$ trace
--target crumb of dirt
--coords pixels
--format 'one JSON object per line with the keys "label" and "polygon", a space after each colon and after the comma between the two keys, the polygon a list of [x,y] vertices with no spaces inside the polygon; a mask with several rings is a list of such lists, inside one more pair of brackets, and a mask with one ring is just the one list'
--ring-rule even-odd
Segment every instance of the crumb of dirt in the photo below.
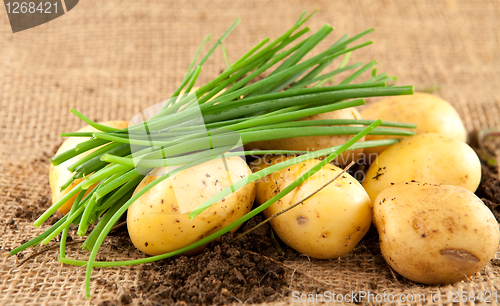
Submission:
{"label": "crumb of dirt", "polygon": [[132,301],[132,297],[128,294],[122,294],[119,299],[119,300],[122,305],[126,305],[131,304],[133,300]]}
{"label": "crumb of dirt", "polygon": [[[154,304],[171,305],[223,305],[233,303],[260,303],[281,300],[290,293],[287,285],[284,268],[280,263],[281,258],[270,239],[270,226],[266,224],[238,240],[231,240],[235,237],[230,233],[223,236],[219,241],[209,244],[200,255],[192,256],[180,256],[144,265],[140,275],[139,284],[124,300],[131,304],[133,298],[147,294]],[[245,225],[243,230],[248,229],[264,219],[260,215],[251,220]]]}

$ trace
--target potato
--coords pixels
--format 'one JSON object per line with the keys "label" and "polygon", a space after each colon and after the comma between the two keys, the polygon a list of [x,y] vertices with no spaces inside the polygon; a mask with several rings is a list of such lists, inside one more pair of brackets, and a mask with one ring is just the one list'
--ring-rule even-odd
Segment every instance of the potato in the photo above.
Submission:
{"label": "potato", "polygon": [[[272,227],[281,240],[294,249],[311,257],[323,259],[335,258],[350,252],[367,232],[371,223],[371,202],[367,194],[358,181],[348,174],[344,174],[308,200],[270,221]],[[256,201],[261,204],[267,201],[320,161],[313,159],[278,171],[257,181],[257,190]],[[280,200],[272,205],[264,211],[264,216],[269,217],[280,212],[303,199],[339,174],[343,170],[335,166],[328,164],[305,182]],[[256,171],[278,162],[284,157],[274,157],[261,159],[251,164],[252,170]]]}
{"label": "potato", "polygon": [[[255,197],[255,183],[253,182],[234,192],[229,196],[214,204],[195,218],[190,221],[188,214],[218,192],[252,173],[244,160],[238,157],[229,158],[212,160],[184,170],[164,180],[145,193],[128,208],[127,219],[128,232],[133,243],[138,249],[150,255],[157,255],[176,250],[191,244],[223,228],[244,215],[250,211]],[[136,193],[165,172],[165,168],[156,168],[139,184],[135,192]]]}
{"label": "potato", "polygon": [[[402,96],[393,96],[368,105],[360,111],[362,118],[375,120],[380,119],[388,121],[405,122],[417,124],[416,134],[427,133],[438,133],[465,142],[467,134],[459,115],[452,105],[446,101],[436,96],[425,93],[415,93],[414,95]],[[379,147],[368,148],[364,151],[367,156],[371,154],[379,154],[389,146],[381,146]],[[402,138],[399,136],[367,135],[365,140],[375,140],[391,138]]]}
{"label": "potato", "polygon": [[439,186],[435,185],[415,183],[398,183],[383,190],[375,199],[374,212],[374,222],[379,232],[382,255],[392,268],[403,276],[411,280],[426,284],[446,284],[459,281],[473,275],[485,266],[495,255],[499,242],[500,236],[497,221],[491,212],[478,197],[465,188],[448,185]]}
{"label": "potato", "polygon": [[[255,142],[245,145],[245,150],[259,149],[264,150],[288,150],[313,151],[328,148],[334,146],[343,144],[352,138],[353,135],[328,135],[324,136],[318,136],[302,137],[279,139]],[[301,119],[302,120],[315,120],[338,119],[361,119],[359,112],[353,108],[348,108],[340,110],[311,116]],[[357,150],[346,151],[336,159],[339,164],[346,165],[352,161],[356,161],[363,156],[363,149],[359,149]],[[364,141],[363,137],[360,141]]]}
{"label": "potato", "polygon": [[[89,150],[66,161],[56,166],[50,165],[49,174],[49,182],[52,193],[52,203],[57,202],[62,196],[68,192],[83,180],[83,178],[74,180],[62,193],[59,187],[66,183],[73,175],[67,168],[68,167],[90,153],[95,150]],[[88,140],[90,138],[82,137],[68,137],[62,144],[57,151],[56,154],[57,155],[75,147],[78,144]],[[128,125],[128,121],[107,121],[100,124],[120,129],[126,128]],[[68,213],[77,195],[75,195],[60,207],[58,211],[63,214]],[[97,130],[90,126],[85,126],[76,132],[92,132]],[[96,185],[88,188],[85,194],[86,196]]]}
{"label": "potato", "polygon": [[362,184],[373,201],[377,194],[392,183],[407,182],[413,180],[425,183],[453,185],[463,187],[473,192],[477,189],[481,178],[481,163],[475,152],[464,142],[435,133],[429,133],[411,136],[393,145],[381,153],[370,166]]}

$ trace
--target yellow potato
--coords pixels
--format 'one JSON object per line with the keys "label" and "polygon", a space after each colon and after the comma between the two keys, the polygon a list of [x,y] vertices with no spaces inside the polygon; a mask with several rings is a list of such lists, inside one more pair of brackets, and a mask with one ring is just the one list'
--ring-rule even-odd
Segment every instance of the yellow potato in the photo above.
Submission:
{"label": "yellow potato", "polygon": [[[352,135],[327,135],[325,136],[320,136],[302,137],[279,139],[255,142],[245,145],[245,150],[259,149],[264,150],[292,150],[309,151],[309,152],[344,144],[354,136]],[[357,110],[353,108],[349,108],[340,110],[311,116],[301,119],[302,120],[315,120],[338,119],[361,119],[361,116]],[[346,151],[335,159],[342,165],[347,165],[352,161],[356,161],[363,156],[363,149]],[[363,137],[360,141],[364,141]]]}
{"label": "yellow potato", "polygon": [[[415,93],[414,95],[396,96],[391,97],[369,104],[360,111],[362,118],[375,120],[380,119],[388,121],[404,122],[417,124],[416,134],[425,133],[438,133],[465,142],[467,134],[459,115],[453,106],[446,101],[436,96],[425,93]],[[381,147],[366,148],[364,152],[368,155],[371,153],[379,154],[389,146],[379,146]],[[393,138],[402,138],[399,136],[367,135],[365,140],[375,140]]]}
{"label": "yellow potato", "polygon": [[393,269],[408,279],[425,284],[447,284],[462,280],[473,275],[484,267],[496,253],[500,236],[497,221],[491,212],[480,199],[467,189],[455,186],[447,185],[439,186],[427,184],[409,183],[399,183],[385,189],[376,197],[374,207],[374,222],[379,232],[381,253]]}
{"label": "yellow potato", "polygon": [[[128,208],[127,219],[128,232],[134,245],[140,250],[150,255],[158,255],[179,249],[195,242],[215,232],[228,225],[250,211],[255,197],[255,183],[251,183],[211,206],[191,221],[187,214],[223,189],[251,174],[250,170],[244,160],[238,157],[231,158],[212,160],[179,172],[171,178],[166,179],[148,191],[138,199]],[[165,168],[156,168],[139,184],[135,192],[136,193],[165,172]]]}
{"label": "yellow potato", "polygon": [[[322,190],[306,201],[270,221],[272,227],[281,240],[294,249],[311,257],[323,259],[335,258],[350,252],[367,232],[371,223],[372,206],[369,197],[358,181],[348,174],[344,174]],[[309,179],[287,195],[264,211],[264,216],[269,217],[282,211],[306,197],[339,174],[343,170],[329,163]],[[313,159],[273,173],[257,182],[256,186],[257,190],[256,201],[261,204],[267,201],[320,161]],[[266,157],[258,160],[251,164],[252,169],[254,172],[287,158],[279,157]]]}
{"label": "yellow potato", "polygon": [[428,133],[411,136],[393,145],[381,153],[375,160],[369,168],[362,184],[373,201],[379,192],[393,183],[406,182],[413,180],[424,183],[454,185],[463,187],[473,192],[477,189],[481,178],[481,163],[475,152],[464,142],[435,133]]}
{"label": "yellow potato", "polygon": [[[67,168],[68,167],[90,153],[95,150],[89,150],[66,161],[56,166],[50,165],[49,174],[49,182],[52,193],[52,203],[57,202],[62,196],[68,192],[83,180],[83,178],[74,180],[62,193],[59,187],[66,183],[73,175]],[[88,140],[90,138],[82,137],[70,137],[64,141],[55,154],[57,155],[75,147],[80,143]],[[100,124],[120,129],[126,128],[128,125],[128,121],[107,121]],[[58,211],[64,214],[68,213],[77,195],[73,195],[64,205],[60,207]],[[90,126],[85,126],[76,132],[93,132],[97,130]],[[87,189],[85,196],[96,186],[94,185]]]}

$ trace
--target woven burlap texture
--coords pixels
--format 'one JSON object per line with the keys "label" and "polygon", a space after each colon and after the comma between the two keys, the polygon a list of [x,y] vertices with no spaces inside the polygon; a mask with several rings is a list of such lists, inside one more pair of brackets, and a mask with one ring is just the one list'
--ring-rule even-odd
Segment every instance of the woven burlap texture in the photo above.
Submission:
{"label": "woven burlap texture", "polygon": [[[32,227],[33,218],[16,217],[16,208],[37,205],[50,197],[48,182],[48,159],[60,143],[59,132],[76,130],[83,124],[68,111],[73,107],[95,120],[129,119],[141,109],[166,99],[179,84],[192,57],[205,35],[219,36],[240,16],[243,21],[225,41],[230,60],[234,60],[267,35],[274,39],[292,25],[303,10],[311,11],[320,9],[308,24],[315,31],[327,22],[335,28],[331,42],[346,33],[354,34],[371,27],[376,29],[369,37],[376,43],[353,54],[353,62],[378,60],[378,69],[399,77],[399,85],[414,85],[418,89],[439,86],[438,94],[456,107],[469,131],[480,128],[500,126],[500,94],[496,87],[500,82],[499,31],[500,2],[491,0],[465,1],[374,1],[158,1],[85,0],[66,15],[46,24],[16,34],[12,33],[5,13],[0,13],[0,245],[3,250],[12,248],[42,232],[48,226]],[[137,276],[140,270],[138,266],[95,270],[92,279],[92,299],[86,300],[83,296],[84,268],[62,265],[57,260],[57,250],[53,249],[19,266],[20,258],[1,256],[0,261],[0,305],[85,305],[118,299],[124,291],[138,285]],[[340,293],[364,290],[379,293],[422,293],[427,295],[439,289],[444,293],[455,290],[496,292],[500,286],[500,275],[496,266],[490,265],[472,280],[445,287],[410,285],[389,269],[380,256],[366,251],[331,260],[304,260],[284,263],[301,273],[288,274],[291,286],[300,290],[315,287]],[[216,76],[226,65],[220,51],[204,66],[199,85]],[[118,251],[109,246],[102,248],[103,257],[120,259],[143,256],[134,250]],[[86,256],[85,252],[72,245],[68,256]],[[148,295],[133,303],[148,303]],[[290,304],[292,300],[286,300],[275,305]],[[28,250],[25,258],[34,251]]]}

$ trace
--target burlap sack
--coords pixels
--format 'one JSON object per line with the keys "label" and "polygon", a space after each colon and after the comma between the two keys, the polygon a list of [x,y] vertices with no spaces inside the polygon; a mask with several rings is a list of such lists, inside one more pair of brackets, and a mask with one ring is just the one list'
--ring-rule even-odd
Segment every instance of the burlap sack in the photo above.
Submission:
{"label": "burlap sack", "polygon": [[[366,62],[377,58],[379,70],[398,76],[400,85],[413,84],[417,90],[438,86],[437,94],[455,105],[468,130],[500,126],[500,95],[497,87],[500,80],[499,31],[500,2],[492,0],[465,1],[361,1],[149,1],[83,0],[69,13],[49,23],[15,34],[11,32],[6,13],[0,13],[0,245],[3,251],[14,247],[44,230],[46,226],[35,229],[30,218],[15,210],[23,204],[37,213],[37,206],[47,202],[50,196],[48,185],[48,159],[60,143],[59,132],[76,130],[83,124],[68,112],[74,107],[94,120],[129,119],[141,109],[166,99],[179,84],[192,57],[203,38],[209,31],[216,38],[239,16],[243,21],[225,42],[230,60],[234,60],[264,37],[276,37],[293,24],[302,11],[320,9],[308,24],[314,30],[326,23],[333,25],[337,39],[345,33],[354,34],[373,26],[377,30],[368,37],[376,43],[353,54],[353,60]],[[129,267],[95,270],[92,279],[92,299],[84,300],[83,293],[84,268],[64,266],[57,262],[57,250],[53,249],[19,266],[20,258],[2,256],[0,266],[0,304],[11,305],[82,305],[117,299],[123,291],[136,285],[139,267]],[[288,275],[292,288],[299,290],[318,288],[343,293],[363,290],[378,293],[421,293],[427,295],[426,304],[430,304],[429,295],[439,287],[410,285],[368,251],[332,260],[307,260],[284,262],[287,266],[302,272]],[[438,304],[446,304],[445,293],[451,291],[496,291],[500,286],[500,277],[497,266],[491,264],[473,280],[440,288],[444,298]],[[205,66],[200,81],[205,82],[218,74],[226,65],[220,51]],[[120,259],[143,256],[134,250],[116,250],[108,247],[101,250],[106,257]],[[72,246],[69,256],[86,256],[84,252]],[[138,302],[148,304],[148,296],[144,295]],[[294,303],[289,299],[275,305]],[[25,258],[35,251],[25,251]]]}

